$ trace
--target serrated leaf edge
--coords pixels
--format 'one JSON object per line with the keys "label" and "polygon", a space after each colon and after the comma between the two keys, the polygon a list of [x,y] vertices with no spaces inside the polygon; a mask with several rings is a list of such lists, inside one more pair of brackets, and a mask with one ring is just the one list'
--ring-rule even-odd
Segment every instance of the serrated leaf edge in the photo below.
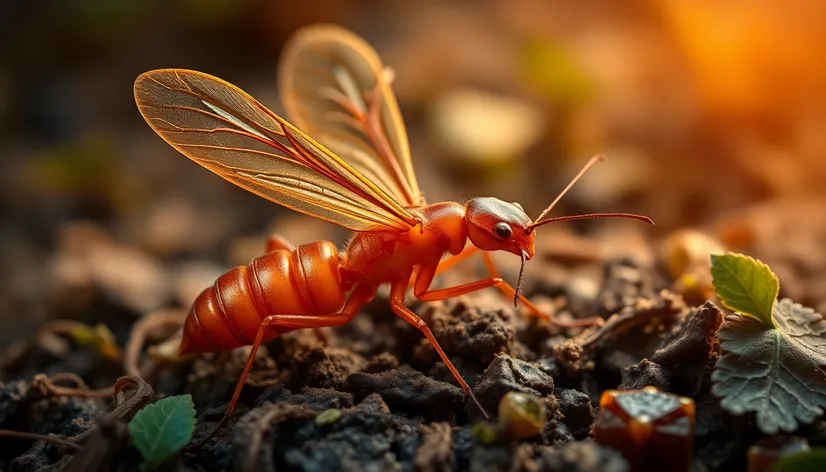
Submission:
{"label": "serrated leaf edge", "polygon": [[[803,353],[812,360],[812,364],[816,367],[826,366],[826,364],[822,364],[823,355],[803,341],[783,330],[780,326],[776,324],[775,329],[783,335],[789,340],[789,344],[795,349]],[[781,303],[788,302],[791,310],[797,309],[808,315],[817,315],[824,319],[823,315],[818,311],[811,307],[806,306],[796,302],[788,297],[784,297],[783,299],[778,301],[775,305],[772,315],[774,320],[775,314],[779,312],[777,308]]]}
{"label": "serrated leaf edge", "polygon": [[[138,412],[130,422],[130,432],[134,438],[136,430],[140,431],[142,435],[148,436],[148,428],[144,423],[144,419],[141,415],[147,408],[152,407],[151,411],[152,417],[158,427],[159,432],[164,431],[175,411],[185,402],[192,407],[193,415],[191,419],[193,431],[194,431],[195,419],[194,403],[190,394],[187,394],[174,397],[168,397],[147,405]],[[162,434],[158,434],[149,444],[150,446],[144,456],[144,450],[139,449],[146,463],[152,466],[158,465],[170,456],[160,458],[154,457],[157,453],[158,448]],[[163,411],[164,406],[171,404],[170,400],[177,400],[168,414]],[[165,417],[162,425],[158,420],[157,415],[159,408]]]}
{"label": "serrated leaf edge", "polygon": [[[766,329],[776,329],[773,317],[774,312],[774,308],[776,304],[780,286],[779,279],[771,269],[769,265],[751,256],[745,254],[732,252],[727,252],[723,254],[711,254],[710,257],[712,272],[716,261],[723,263],[727,260],[726,256],[745,259],[759,268],[765,268],[777,285],[777,293],[775,293],[769,311],[768,315],[765,320],[761,316],[751,313],[741,312],[735,307],[731,306],[725,298],[718,292],[712,274],[712,285],[716,294],[723,306],[743,315],[751,317],[760,321],[766,325],[766,319],[770,322]],[[738,278],[738,281],[745,286],[746,284]]]}

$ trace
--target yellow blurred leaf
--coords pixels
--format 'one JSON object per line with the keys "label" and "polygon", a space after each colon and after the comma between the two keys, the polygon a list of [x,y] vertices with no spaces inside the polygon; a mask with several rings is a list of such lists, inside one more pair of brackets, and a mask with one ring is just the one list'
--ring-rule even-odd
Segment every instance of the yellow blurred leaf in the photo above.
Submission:
{"label": "yellow blurred leaf", "polygon": [[120,350],[117,345],[113,334],[106,325],[100,324],[93,327],[78,323],[76,327],[72,330],[70,334],[72,338],[78,345],[96,350],[105,357],[112,360],[116,360],[120,358]]}
{"label": "yellow blurred leaf", "polygon": [[593,90],[593,85],[586,71],[562,45],[545,40],[530,40],[525,43],[520,52],[520,60],[523,74],[527,82],[537,88],[550,99],[567,103],[580,103],[589,97]]}

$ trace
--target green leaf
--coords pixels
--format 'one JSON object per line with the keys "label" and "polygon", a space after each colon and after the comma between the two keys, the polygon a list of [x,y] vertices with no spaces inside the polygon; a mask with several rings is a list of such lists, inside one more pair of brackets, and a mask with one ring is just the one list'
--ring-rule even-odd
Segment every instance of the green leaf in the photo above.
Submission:
{"label": "green leaf", "polygon": [[317,415],[314,422],[318,425],[324,425],[331,424],[339,420],[342,415],[341,410],[337,409],[327,409]]}
{"label": "green leaf", "polygon": [[129,423],[129,427],[133,442],[142,455],[147,466],[151,468],[158,465],[179,451],[189,443],[193,434],[195,425],[196,410],[190,394],[168,397],[146,406],[137,413]]}
{"label": "green leaf", "polygon": [[822,339],[817,337],[826,330],[826,324],[821,315],[788,299],[783,299],[775,306],[774,317],[779,329],[770,329],[754,318],[742,316],[728,317],[717,334],[725,354],[717,361],[712,377],[712,393],[721,398],[721,407],[733,415],[755,412],[758,429],[767,434],[775,434],[780,430],[791,432],[797,429],[800,423],[809,423],[823,414],[826,407],[826,374],[819,367],[826,358],[826,348]]}
{"label": "green leaf", "polygon": [[780,459],[771,467],[770,472],[821,472],[826,470],[826,448],[815,448],[809,451],[800,452]]}
{"label": "green leaf", "polygon": [[712,282],[716,293],[726,307],[733,310],[756,318],[763,322],[767,327],[775,327],[772,318],[772,311],[779,292],[779,280],[767,265],[751,257],[741,254],[727,253],[723,255],[711,255],[711,266]]}
{"label": "green leaf", "polygon": [[472,434],[484,445],[491,445],[497,441],[499,436],[497,429],[494,425],[488,422],[476,422],[471,427]]}

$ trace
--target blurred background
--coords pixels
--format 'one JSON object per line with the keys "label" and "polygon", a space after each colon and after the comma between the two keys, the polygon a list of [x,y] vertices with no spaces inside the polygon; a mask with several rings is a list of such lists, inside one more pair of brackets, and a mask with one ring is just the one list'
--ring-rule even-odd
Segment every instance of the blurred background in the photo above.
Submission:
{"label": "blurred background", "polygon": [[276,230],[297,243],[326,238],[342,243],[347,233],[329,224],[292,213],[234,187],[177,153],[150,130],[139,114],[132,93],[133,80],[143,71],[165,67],[194,69],[216,75],[243,88],[277,113],[281,110],[275,79],[279,54],[285,40],[301,26],[332,21],[364,36],[396,72],[395,88],[408,130],[419,181],[429,201],[491,196],[519,202],[535,217],[594,153],[605,153],[610,159],[594,168],[554,212],[622,211],[648,214],[658,226],[591,221],[569,231],[650,255],[679,230],[692,228],[730,248],[747,251],[770,263],[781,278],[783,292],[822,311],[826,306],[826,215],[823,184],[826,175],[826,3],[809,0],[578,1],[504,0],[307,0],[296,2],[253,0],[46,0],[39,2],[3,2],[0,18],[0,210],[3,216],[0,231],[0,349],[31,334],[43,321],[63,317],[106,320],[113,312],[131,318],[173,304],[185,306],[220,273],[262,253],[265,235]]}

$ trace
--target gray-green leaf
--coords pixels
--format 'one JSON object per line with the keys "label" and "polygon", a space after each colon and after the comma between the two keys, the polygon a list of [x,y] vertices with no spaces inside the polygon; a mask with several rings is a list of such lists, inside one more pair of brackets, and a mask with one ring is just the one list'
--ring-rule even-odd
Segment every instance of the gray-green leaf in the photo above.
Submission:
{"label": "gray-green leaf", "polygon": [[722,255],[711,255],[711,265],[712,283],[717,294],[725,307],[758,318],[767,326],[773,327],[772,312],[779,290],[779,280],[767,265],[751,257],[741,254],[727,253]]}
{"label": "gray-green leaf", "polygon": [[773,314],[773,318],[777,328],[787,335],[792,343],[800,350],[808,354],[818,366],[826,366],[826,321],[822,315],[811,308],[805,307],[785,297],[776,304]]}
{"label": "gray-green leaf", "polygon": [[[811,356],[812,349],[799,347],[808,341],[810,335],[798,330],[795,334],[787,334],[779,329],[767,329],[765,325],[753,318],[735,315],[728,318],[717,334],[726,353],[717,362],[712,378],[712,393],[721,398],[721,406],[730,413],[738,415],[751,411],[756,413],[757,427],[766,434],[774,434],[781,430],[789,432],[794,431],[800,423],[808,423],[823,414],[823,409],[826,405],[826,374],[818,368],[818,361]],[[789,326],[803,331],[813,315],[805,309],[785,299],[780,302],[774,314],[779,326]]]}
{"label": "gray-green leaf", "polygon": [[141,453],[147,466],[151,468],[158,465],[179,451],[189,443],[194,432],[196,411],[191,396],[186,395],[168,397],[146,406],[137,413],[129,423],[129,427],[134,445]]}

